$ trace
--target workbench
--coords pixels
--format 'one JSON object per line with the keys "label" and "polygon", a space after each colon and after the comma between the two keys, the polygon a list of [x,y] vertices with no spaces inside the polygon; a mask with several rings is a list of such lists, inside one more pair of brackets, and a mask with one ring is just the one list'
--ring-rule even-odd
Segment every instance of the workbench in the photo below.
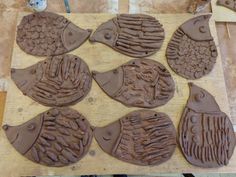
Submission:
{"label": "workbench", "polygon": [[[149,167],[142,167],[125,163],[113,158],[102,151],[94,140],[93,141],[89,153],[79,162],[71,166],[60,168],[49,168],[36,164],[21,156],[8,142],[2,130],[0,132],[0,144],[4,144],[5,148],[0,148],[1,159],[6,159],[6,162],[0,161],[0,170],[9,176],[30,175],[53,175],[96,174],[126,173],[129,174],[153,174],[163,172],[171,172],[175,173],[190,172],[236,172],[236,157],[235,153],[228,166],[215,169],[204,169],[195,167],[189,164],[184,158],[179,148],[177,148],[173,157],[167,162],[159,166]],[[9,75],[10,61],[3,67],[6,68],[2,78],[4,82],[4,90],[9,90],[5,106],[6,92],[0,92],[0,114],[5,110],[4,123],[15,125],[22,123],[30,119],[37,114],[49,109],[36,103],[29,98],[22,95],[11,80]],[[119,103],[109,98],[97,85],[93,80],[92,89],[88,96],[80,103],[72,107],[86,116],[92,125],[97,126],[102,126],[119,118],[129,112],[138,108],[127,108]],[[166,66],[173,76],[178,86],[175,98],[168,104],[155,110],[167,112],[174,122],[176,128],[189,93],[186,80],[179,77],[168,67],[164,54],[165,48],[170,37],[179,24],[192,17],[188,14],[171,15],[165,14],[155,16],[161,20],[167,30],[167,36],[161,51],[151,58],[159,61]],[[101,44],[92,45],[87,42],[82,46],[71,53],[78,55],[87,62],[91,70],[105,71],[109,68],[114,68],[120,64],[124,63],[131,59],[112,50]],[[224,74],[230,75],[230,69],[226,73],[221,69],[225,67],[225,58],[221,59],[218,58],[216,67],[209,76],[202,80],[194,82],[210,91],[214,95],[222,110],[231,115],[234,105],[228,105],[227,90],[229,95],[229,89],[225,87],[224,81],[229,84],[228,78],[224,79]],[[16,46],[15,41],[15,33],[16,25],[22,17],[22,13],[8,11],[3,13],[5,24],[7,20],[8,15],[11,20],[11,39],[8,43],[10,49],[7,56],[8,60],[12,59],[12,66],[17,68],[29,66],[43,59],[27,55]],[[74,14],[65,16],[83,28],[90,28],[94,29],[102,22],[112,17],[112,15],[104,14],[100,14],[101,18],[96,18],[99,14],[88,14],[78,15]],[[118,11],[115,7],[107,6],[108,8],[103,11],[113,13],[135,11],[136,7],[123,8],[128,6],[129,1],[123,0],[116,6],[122,9]],[[216,30],[213,26],[215,22],[211,21],[211,28],[217,44],[218,43]],[[222,41],[227,46],[226,37],[219,36],[221,43],[217,45],[222,47]],[[225,47],[217,50],[222,51],[222,56],[228,55],[225,51]],[[172,18],[172,23],[176,22],[175,28],[167,21]],[[87,54],[89,50],[96,51],[89,56]],[[215,82],[216,86],[207,83],[207,78],[211,83]],[[223,30],[225,35],[225,28],[220,25],[219,29]],[[231,116],[231,120],[235,123],[236,117]],[[233,58],[228,57],[226,59],[232,61]],[[97,22],[92,25],[87,22],[93,22]],[[152,12],[156,9],[152,6]],[[105,52],[109,49],[109,55]],[[218,77],[220,80],[213,80]],[[98,61],[101,57],[103,61]],[[148,8],[144,11],[148,12]],[[235,66],[227,66],[232,68]]]}

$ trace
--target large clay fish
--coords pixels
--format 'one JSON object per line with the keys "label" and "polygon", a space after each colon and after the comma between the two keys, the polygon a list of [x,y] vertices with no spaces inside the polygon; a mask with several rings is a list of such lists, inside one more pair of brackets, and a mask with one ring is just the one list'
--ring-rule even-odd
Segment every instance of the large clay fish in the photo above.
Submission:
{"label": "large clay fish", "polygon": [[33,65],[24,69],[11,69],[11,76],[17,87],[26,95],[30,97],[34,100],[46,106],[65,106],[74,104],[80,101],[87,95],[91,88],[92,78],[88,67],[86,63],[81,59],[74,55],[68,54],[66,55],[56,56],[48,58]]}
{"label": "large clay fish", "polygon": [[3,125],[3,128],[9,141],[16,150],[30,160],[37,163],[48,166],[57,166],[55,167],[65,166],[78,161],[87,153],[91,143],[93,135],[89,122],[79,113],[77,111],[67,108],[62,108],[58,109],[54,108],[47,111],[38,115],[34,118],[23,124],[16,126]]}
{"label": "large clay fish", "polygon": [[153,60],[147,59],[134,59],[127,63],[122,65],[119,67],[110,71],[103,73],[93,72],[93,76],[97,83],[102,88],[104,92],[112,98],[118,101],[127,106],[134,106],[139,107],[152,108],[166,104],[174,95],[175,85],[170,73],[163,65]]}
{"label": "large clay fish", "polygon": [[168,63],[171,68],[179,75],[185,78],[190,79],[198,79],[211,72],[216,62],[217,55],[217,49],[210,31],[209,24],[209,20],[212,15],[200,15],[202,16],[195,17],[187,21],[183,24],[177,29],[168,45],[166,53]]}
{"label": "large clay fish", "polygon": [[144,57],[149,56],[157,52],[161,48],[164,38],[164,30],[158,20],[148,15],[138,14],[121,14],[102,24],[101,24],[90,38],[90,42],[99,42],[109,46],[110,47],[119,52],[132,57]]}
{"label": "large clay fish", "polygon": [[39,13],[34,13],[26,16],[25,15],[17,28],[17,32],[16,41],[20,48],[27,53],[32,55],[41,56],[49,56],[60,55],[68,52],[79,47],[79,46],[83,44],[93,31],[91,29],[85,30],[77,26],[62,16],[49,12],[37,12]]}
{"label": "large clay fish", "polygon": [[223,6],[234,11],[236,11],[236,1],[234,0],[217,0],[217,5]]}
{"label": "large clay fish", "polygon": [[148,110],[138,110],[130,113],[118,120],[104,127],[99,128],[95,128],[94,133],[95,138],[98,143],[103,150],[114,157],[126,162],[139,165],[158,165],[170,159],[175,150],[176,144],[176,133],[175,128],[171,120],[166,114]]}
{"label": "large clay fish", "polygon": [[236,143],[236,139],[231,121],[225,113],[221,111],[213,96],[205,90],[191,83],[190,84],[190,95],[186,106],[183,112],[179,127],[179,140],[180,146],[184,155],[189,162],[194,165],[207,168],[216,167],[227,165],[233,153]]}

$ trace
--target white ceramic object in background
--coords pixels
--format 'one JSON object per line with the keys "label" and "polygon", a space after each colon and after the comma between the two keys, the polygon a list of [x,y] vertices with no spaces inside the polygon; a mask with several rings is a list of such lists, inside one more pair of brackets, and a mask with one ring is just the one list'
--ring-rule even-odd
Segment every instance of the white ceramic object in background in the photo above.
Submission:
{"label": "white ceramic object in background", "polygon": [[44,11],[46,9],[47,5],[47,0],[28,0],[28,6],[36,11],[41,12],[39,11]]}

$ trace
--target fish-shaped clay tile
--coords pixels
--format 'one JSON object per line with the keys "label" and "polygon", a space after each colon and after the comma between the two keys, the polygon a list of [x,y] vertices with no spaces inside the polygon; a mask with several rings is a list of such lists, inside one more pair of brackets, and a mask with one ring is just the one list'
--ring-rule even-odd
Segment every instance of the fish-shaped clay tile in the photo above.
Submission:
{"label": "fish-shaped clay tile", "polygon": [[104,23],[100,25],[90,38],[90,42],[99,42],[104,44],[123,54],[133,57],[137,57],[140,58],[144,57],[149,56],[157,52],[161,47],[164,40],[165,33],[163,28],[159,21],[153,17],[148,15],[138,14],[120,14]]}
{"label": "fish-shaped clay tile", "polygon": [[193,14],[200,12],[205,9],[208,4],[210,4],[211,0],[191,0],[190,5],[188,9],[188,11],[191,13],[195,13]]}
{"label": "fish-shaped clay tile", "polygon": [[175,88],[175,84],[169,72],[163,65],[156,61],[148,59],[134,59],[122,65],[115,69],[102,73],[96,72],[92,72],[93,77],[98,84],[107,95],[116,100],[127,106],[131,106],[147,108],[152,108],[166,104],[174,95]]}
{"label": "fish-shaped clay tile", "polygon": [[217,5],[222,6],[223,6],[234,11],[236,11],[236,1],[234,0],[217,0]]}
{"label": "fish-shaped clay tile", "polygon": [[53,166],[57,167],[66,166],[79,161],[83,156],[87,153],[91,143],[93,135],[92,130],[89,123],[85,118],[85,117],[78,112],[72,109],[68,108],[53,108],[38,115],[29,121],[17,126],[4,125],[3,128],[9,141],[16,150],[21,154],[33,162],[48,166]]}
{"label": "fish-shaped clay tile", "polygon": [[94,131],[94,136],[99,145],[105,152],[118,159],[126,162],[138,165],[147,166],[158,165],[170,159],[175,150],[176,146],[176,131],[174,126],[171,120],[166,114],[148,110],[140,110],[129,113],[120,119],[104,127],[96,127]]}
{"label": "fish-shaped clay tile", "polygon": [[206,15],[203,15],[195,17],[189,20],[180,26],[174,34],[171,40],[168,45],[166,53],[168,63],[171,68],[179,75],[187,79],[198,79],[206,75],[211,72],[215,64],[218,55],[215,43],[210,31],[209,24],[209,20],[211,16],[210,14]]}
{"label": "fish-shaped clay tile", "polygon": [[180,146],[185,157],[191,164],[201,167],[208,168],[218,167],[223,166],[228,164],[234,150],[236,142],[236,139],[231,121],[225,113],[221,111],[213,96],[205,90],[189,82],[190,90],[190,95],[186,106],[183,112],[179,126],[179,140]]}
{"label": "fish-shaped clay tile", "polygon": [[17,28],[17,32],[16,41],[20,48],[27,53],[32,55],[41,56],[51,56],[64,54],[79,47],[81,45],[88,39],[92,31],[91,29],[85,30],[77,26],[63,16],[59,15],[49,12],[37,12],[39,13],[34,13],[23,17],[22,21],[20,23]]}
{"label": "fish-shaped clay tile", "polygon": [[11,69],[11,77],[15,83],[18,88],[23,92],[23,94],[28,96],[39,103],[48,106],[54,107],[71,105],[75,104],[83,99],[87,95],[90,90],[92,82],[92,77],[90,73],[89,69],[87,65],[83,60],[76,56],[69,54],[51,57],[50,57],[31,66],[24,69]]}

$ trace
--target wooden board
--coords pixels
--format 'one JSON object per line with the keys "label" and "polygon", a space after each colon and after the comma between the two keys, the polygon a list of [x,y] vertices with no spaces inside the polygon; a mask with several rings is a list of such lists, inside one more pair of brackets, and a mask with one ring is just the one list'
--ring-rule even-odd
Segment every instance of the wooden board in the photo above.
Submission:
{"label": "wooden board", "polygon": [[216,22],[236,22],[236,12],[225,7],[221,6],[219,6],[216,4],[217,0],[213,0],[211,1],[212,5],[212,8],[213,16]]}
{"label": "wooden board", "polygon": [[[159,166],[147,167],[137,166],[120,161],[110,156],[101,150],[94,139],[89,150],[95,152],[94,157],[89,153],[79,162],[67,167],[59,168],[50,168],[33,163],[22,156],[11,146],[2,130],[0,132],[0,172],[6,176],[43,175],[64,175],[97,174],[153,174],[161,172],[173,172],[177,173],[188,172],[236,172],[236,153],[232,158],[228,166],[216,169],[206,169],[194,167],[187,162],[181,153],[180,149],[177,148],[172,158],[167,162]],[[177,27],[193,16],[189,14],[166,14],[164,15],[154,15],[164,26],[166,33],[166,37],[163,45],[160,51],[153,56],[149,57],[160,62],[167,67],[173,76],[176,84],[176,90],[175,97],[166,105],[154,110],[166,112],[172,119],[177,128],[184,107],[189,94],[189,90],[187,84],[188,81],[176,75],[169,67],[166,60],[165,55],[166,46]],[[72,107],[84,115],[90,122],[93,126],[104,126],[113,121],[138,108],[128,108],[121,104],[111,99],[99,88],[97,84],[93,81],[92,89],[89,94],[84,100]],[[9,85],[6,103],[5,113],[3,123],[7,123],[11,125],[17,125],[30,119],[49,108],[40,105],[22,94],[17,88],[10,78],[8,78]],[[114,51],[105,45],[97,43],[93,45],[87,42],[78,49],[74,50],[72,53],[77,55],[84,59],[88,64],[91,70],[106,71],[116,67],[130,60],[131,58]],[[222,110],[229,114],[229,108],[224,79],[220,54],[213,71],[207,76],[194,82],[206,89],[215,96]],[[115,15],[101,14],[63,14],[76,24],[83,28],[95,29],[99,25]],[[28,55],[21,50],[15,43],[12,59],[12,67],[19,68],[23,68],[31,65],[45,58],[36,57]],[[212,33],[215,38],[216,43],[218,43],[214,21],[211,21],[210,25]],[[18,23],[22,17],[23,14],[19,14]]]}

